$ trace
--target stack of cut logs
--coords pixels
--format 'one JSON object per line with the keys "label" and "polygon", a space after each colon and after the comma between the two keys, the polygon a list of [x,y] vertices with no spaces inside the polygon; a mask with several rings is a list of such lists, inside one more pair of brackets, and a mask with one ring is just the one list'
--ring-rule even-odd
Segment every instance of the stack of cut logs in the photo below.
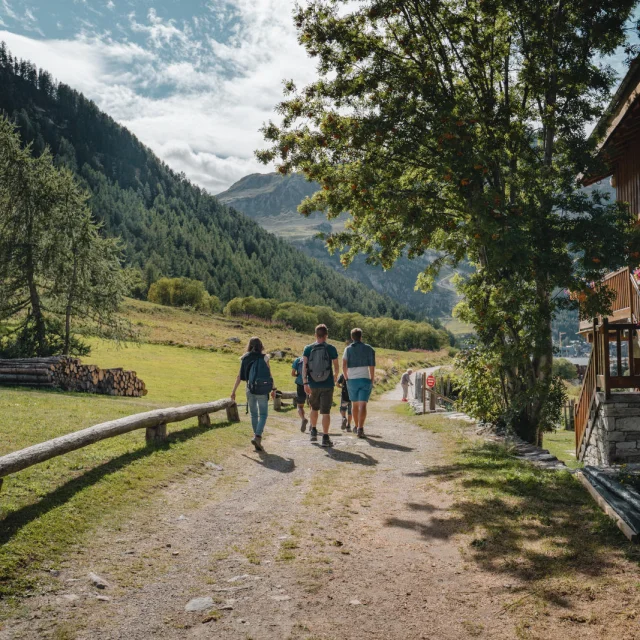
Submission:
{"label": "stack of cut logs", "polygon": [[83,365],[79,359],[59,356],[58,357],[21,359],[0,359],[0,386],[23,386],[43,388],[58,388],[67,391],[83,391],[93,393],[120,396],[140,397],[147,394],[145,383],[132,371],[125,371],[121,368],[111,369],[101,369],[94,365]]}

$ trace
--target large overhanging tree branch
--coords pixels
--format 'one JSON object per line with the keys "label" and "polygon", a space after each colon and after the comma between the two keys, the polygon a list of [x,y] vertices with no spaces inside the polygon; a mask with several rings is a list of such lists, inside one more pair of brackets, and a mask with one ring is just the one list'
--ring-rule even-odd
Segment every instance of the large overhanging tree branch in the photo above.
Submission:
{"label": "large overhanging tree branch", "polygon": [[[506,418],[531,441],[553,416],[548,407],[559,397],[552,379],[551,320],[559,302],[552,294],[560,288],[588,293],[589,312],[607,311],[607,293],[588,284],[633,259],[636,249],[629,216],[622,206],[578,192],[577,174],[593,168],[593,141],[586,138],[585,125],[601,115],[615,79],[612,70],[598,61],[625,42],[625,25],[636,3],[632,0],[597,2],[478,0],[376,0],[358,3],[340,0],[313,0],[294,14],[300,41],[318,61],[318,80],[301,89],[285,82],[286,100],[279,105],[281,124],[270,123],[262,130],[271,147],[257,153],[265,163],[275,161],[280,173],[300,171],[323,188],[299,207],[303,215],[321,209],[331,218],[345,211],[351,213],[344,232],[327,237],[328,249],[341,251],[345,266],[361,251],[372,262],[387,268],[404,252],[413,258],[435,248],[453,265],[468,257],[476,266],[476,274],[459,285],[467,300],[460,313],[475,325],[482,348],[497,354]],[[421,276],[417,284],[426,290],[445,260],[439,260]]]}

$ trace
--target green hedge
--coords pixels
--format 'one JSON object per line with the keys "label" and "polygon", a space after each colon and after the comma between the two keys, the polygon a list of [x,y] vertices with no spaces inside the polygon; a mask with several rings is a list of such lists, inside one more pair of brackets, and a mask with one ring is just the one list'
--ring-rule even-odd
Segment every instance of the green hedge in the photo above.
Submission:
{"label": "green hedge", "polygon": [[304,333],[313,333],[315,326],[322,323],[326,324],[332,337],[337,340],[348,340],[352,328],[359,327],[363,329],[366,341],[374,346],[385,348],[405,350],[416,349],[437,350],[449,346],[449,334],[444,330],[435,328],[429,323],[394,319],[385,317],[377,318],[366,317],[356,313],[339,313],[326,306],[310,306],[292,302],[279,303],[273,300],[247,297],[233,299],[225,306],[224,313],[229,316],[251,316],[269,320],[281,321],[295,330]]}
{"label": "green hedge", "polygon": [[222,306],[219,297],[209,295],[201,281],[184,278],[161,278],[150,286],[147,296],[149,301],[166,306],[179,307],[186,307],[201,311],[212,313],[220,313]]}

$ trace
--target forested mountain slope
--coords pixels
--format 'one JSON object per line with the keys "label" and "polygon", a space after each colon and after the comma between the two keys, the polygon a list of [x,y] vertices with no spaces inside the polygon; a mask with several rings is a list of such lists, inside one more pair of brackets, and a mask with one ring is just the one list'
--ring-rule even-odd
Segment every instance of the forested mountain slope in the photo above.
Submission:
{"label": "forested mountain slope", "polygon": [[380,267],[367,264],[363,256],[358,256],[345,272],[337,255],[331,256],[327,251],[322,241],[315,238],[318,232],[338,231],[343,227],[344,219],[340,218],[330,221],[318,213],[306,218],[297,213],[297,208],[301,201],[319,189],[319,185],[308,181],[301,175],[282,176],[276,173],[248,175],[217,196],[220,201],[236,208],[257,221],[262,227],[288,240],[307,254],[327,264],[340,273],[360,282],[382,294],[387,295],[428,317],[436,318],[450,316],[458,297],[451,282],[452,270],[445,268],[432,291],[426,294],[414,290],[417,276],[436,257],[433,253],[411,260],[402,257],[387,273]]}
{"label": "forested mountain slope", "polygon": [[257,223],[219,202],[212,196],[174,172],[127,130],[97,108],[95,104],[67,85],[55,83],[49,74],[24,61],[14,60],[2,44],[0,50],[0,110],[14,120],[24,141],[32,143],[36,155],[49,146],[58,161],[72,167],[91,192],[91,205],[96,217],[103,222],[106,233],[122,238],[127,263],[144,271],[149,282],[160,276],[184,276],[202,280],[209,291],[226,301],[236,296],[253,296],[298,301],[313,305],[328,305],[338,310],[356,311],[368,315],[388,315],[404,317],[414,315],[397,302],[345,277],[263,230]]}

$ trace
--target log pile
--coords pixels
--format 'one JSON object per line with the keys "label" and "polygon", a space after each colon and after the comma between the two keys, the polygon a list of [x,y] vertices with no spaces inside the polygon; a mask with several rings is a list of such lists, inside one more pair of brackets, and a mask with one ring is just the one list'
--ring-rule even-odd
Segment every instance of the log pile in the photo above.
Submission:
{"label": "log pile", "polygon": [[122,368],[102,369],[95,365],[83,365],[79,359],[61,356],[56,357],[23,359],[0,359],[0,386],[22,386],[42,388],[56,388],[68,391],[77,391],[118,396],[140,397],[147,394],[145,383],[137,377],[136,372],[123,370]]}

